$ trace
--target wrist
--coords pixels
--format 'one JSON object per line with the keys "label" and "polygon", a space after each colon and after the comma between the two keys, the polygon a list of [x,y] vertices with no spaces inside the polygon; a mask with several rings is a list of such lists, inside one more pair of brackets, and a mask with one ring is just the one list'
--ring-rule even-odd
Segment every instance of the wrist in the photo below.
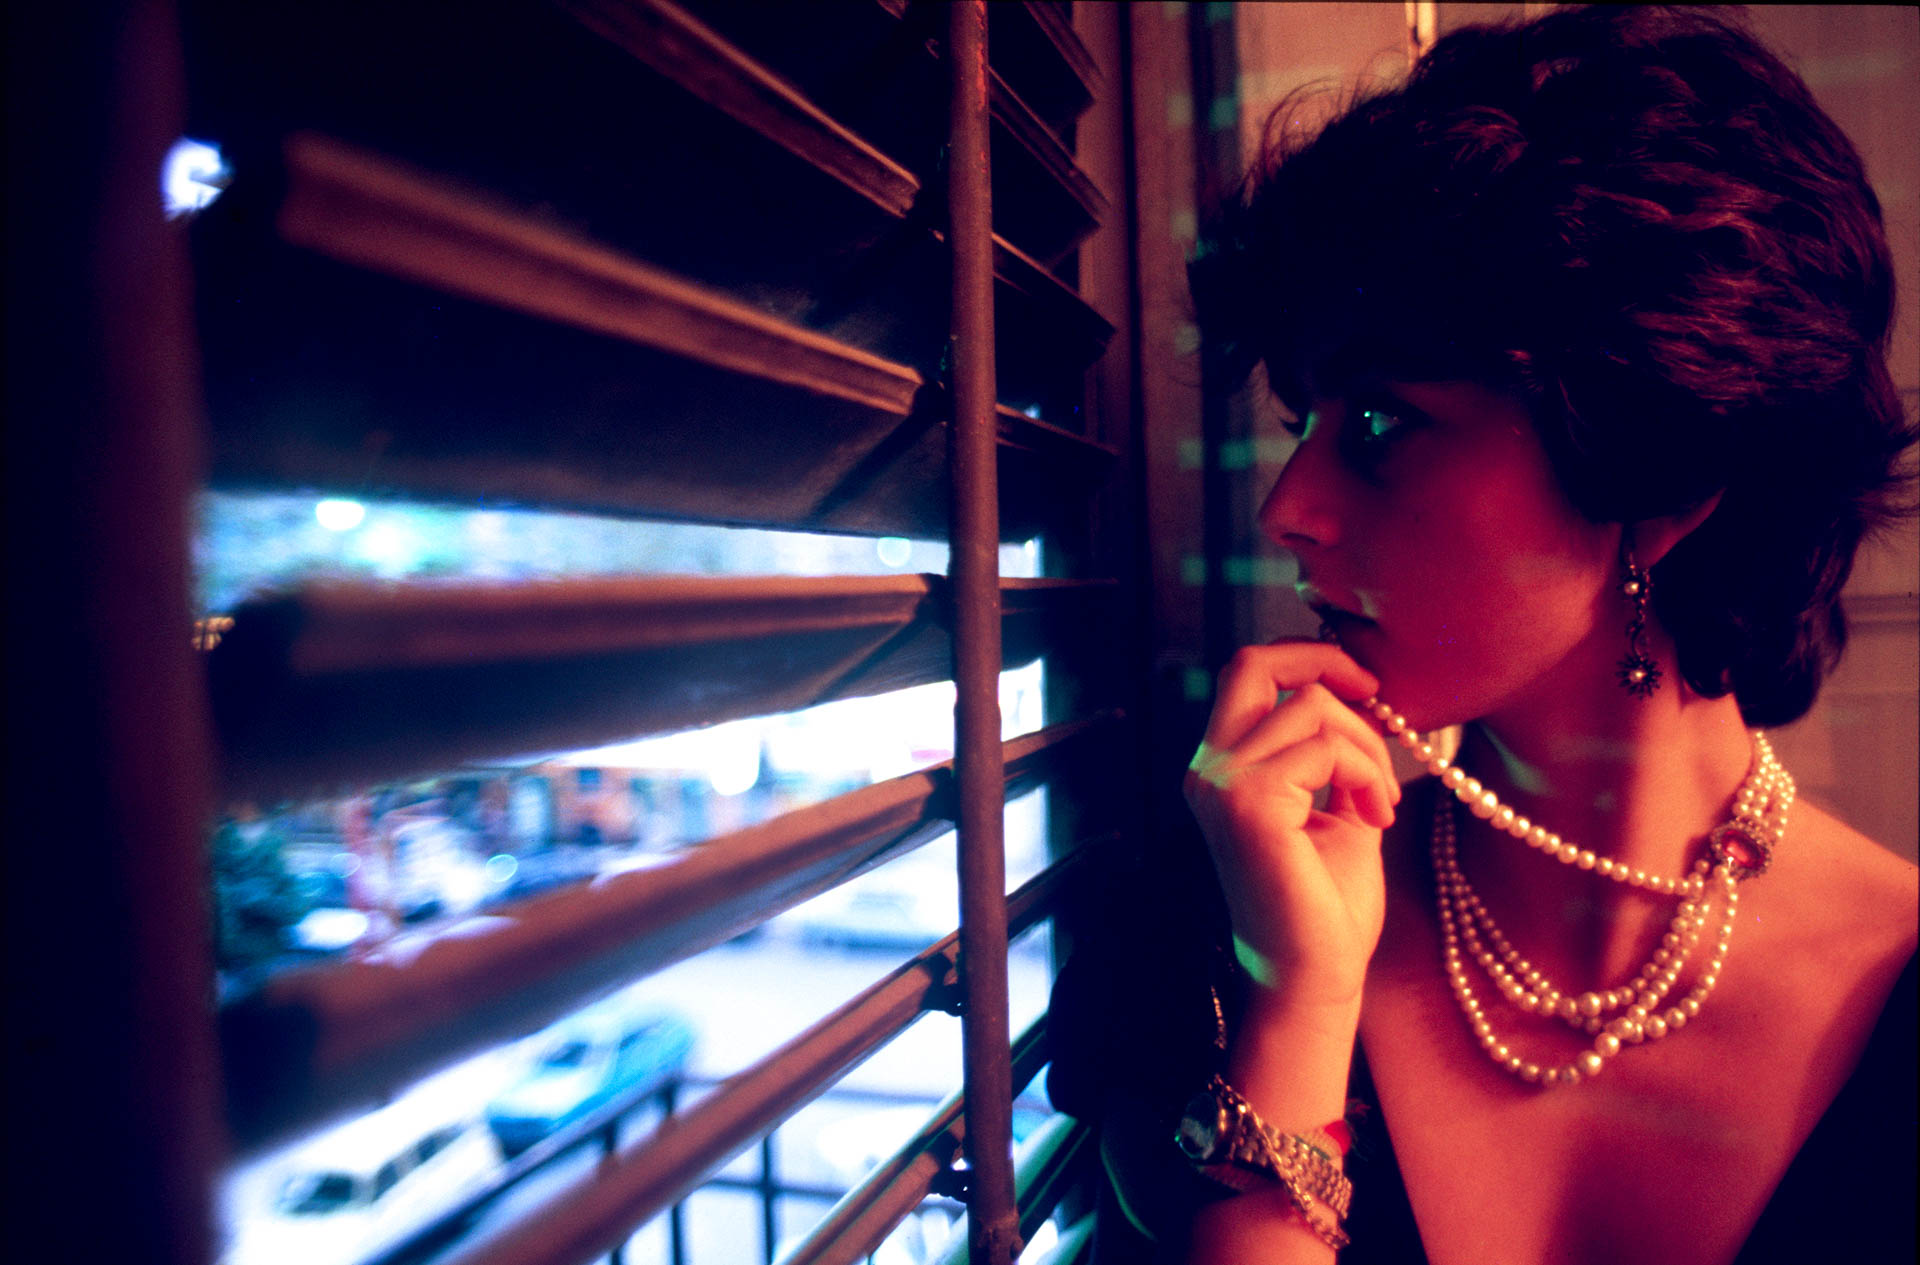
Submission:
{"label": "wrist", "polygon": [[1305,1131],[1343,1117],[1348,1096],[1348,1083],[1360,1012],[1360,998],[1342,1002],[1309,1001],[1273,990],[1250,989],[1238,1031],[1228,1053],[1227,1076],[1264,1119],[1291,1132]]}

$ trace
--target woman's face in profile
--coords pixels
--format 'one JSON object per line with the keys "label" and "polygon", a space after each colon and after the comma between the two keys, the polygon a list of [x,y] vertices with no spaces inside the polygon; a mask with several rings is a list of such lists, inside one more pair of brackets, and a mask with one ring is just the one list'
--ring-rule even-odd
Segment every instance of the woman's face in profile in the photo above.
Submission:
{"label": "woman's face in profile", "polygon": [[1566,661],[1583,640],[1604,635],[1609,654],[1627,614],[1616,591],[1617,528],[1586,521],[1562,492],[1524,405],[1510,395],[1476,383],[1376,383],[1314,398],[1295,430],[1301,441],[1259,513],[1263,530],[1300,559],[1300,592],[1354,657],[1382,679],[1381,694],[1423,730],[1482,716],[1535,689],[1583,684]]}

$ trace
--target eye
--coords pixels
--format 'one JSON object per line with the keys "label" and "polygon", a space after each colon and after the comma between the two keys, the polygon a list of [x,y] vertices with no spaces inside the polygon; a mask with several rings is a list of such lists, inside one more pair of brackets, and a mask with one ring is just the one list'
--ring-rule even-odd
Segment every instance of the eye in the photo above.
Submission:
{"label": "eye", "polygon": [[1399,412],[1382,407],[1368,406],[1358,410],[1357,417],[1362,442],[1369,445],[1378,445],[1391,438],[1407,424]]}

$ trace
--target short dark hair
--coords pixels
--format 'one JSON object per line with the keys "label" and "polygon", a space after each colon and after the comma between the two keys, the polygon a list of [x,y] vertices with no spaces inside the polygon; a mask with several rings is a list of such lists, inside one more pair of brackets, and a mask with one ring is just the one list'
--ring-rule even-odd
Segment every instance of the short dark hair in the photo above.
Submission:
{"label": "short dark hair", "polygon": [[1461,29],[1438,41],[1401,86],[1360,98],[1307,140],[1290,137],[1299,101],[1286,101],[1268,122],[1266,151],[1235,199],[1212,215],[1189,273],[1206,356],[1233,383],[1264,362],[1274,391],[1297,410],[1309,377],[1326,385],[1355,370],[1414,380],[1466,379],[1513,390],[1527,403],[1566,493],[1590,520],[1626,522],[1683,511],[1721,493],[1719,507],[1655,569],[1654,600],[1689,686],[1710,698],[1733,692],[1749,724],[1781,725],[1804,714],[1846,642],[1839,596],[1863,536],[1902,512],[1901,454],[1916,438],[1885,364],[1895,293],[1880,209],[1856,150],[1797,76],[1731,15],[1690,8],[1605,6],[1555,11],[1529,22]]}

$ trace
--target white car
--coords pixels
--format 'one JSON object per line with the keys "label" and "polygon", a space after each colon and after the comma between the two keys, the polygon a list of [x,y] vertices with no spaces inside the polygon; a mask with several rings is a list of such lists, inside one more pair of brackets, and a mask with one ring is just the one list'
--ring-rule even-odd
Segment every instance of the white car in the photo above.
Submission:
{"label": "white car", "polygon": [[265,1200],[240,1210],[233,1243],[221,1265],[346,1265],[393,1248],[413,1237],[458,1203],[481,1191],[498,1177],[504,1162],[489,1130],[476,1119],[434,1119],[404,1101],[351,1122],[298,1149],[273,1168]]}

